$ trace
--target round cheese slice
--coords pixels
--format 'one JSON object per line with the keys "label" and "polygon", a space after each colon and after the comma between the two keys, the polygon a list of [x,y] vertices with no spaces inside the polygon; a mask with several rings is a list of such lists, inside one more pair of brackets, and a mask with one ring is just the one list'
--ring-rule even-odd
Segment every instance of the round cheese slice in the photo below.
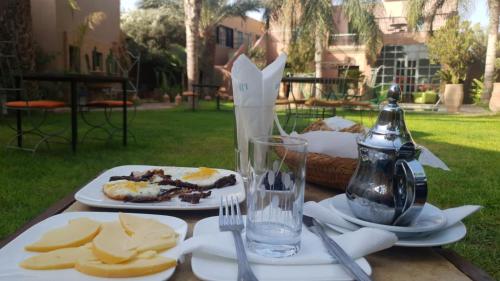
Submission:
{"label": "round cheese slice", "polygon": [[100,223],[87,218],[78,218],[69,221],[68,225],[48,231],[39,240],[32,244],[25,246],[25,249],[29,251],[48,252],[57,249],[69,247],[77,247],[89,242],[96,236],[100,229]]}

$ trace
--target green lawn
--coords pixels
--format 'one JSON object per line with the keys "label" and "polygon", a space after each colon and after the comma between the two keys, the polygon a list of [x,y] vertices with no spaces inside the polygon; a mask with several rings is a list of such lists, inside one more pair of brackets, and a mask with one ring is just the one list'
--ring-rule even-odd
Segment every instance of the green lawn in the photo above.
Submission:
{"label": "green lawn", "polygon": [[[139,111],[132,128],[139,140],[125,149],[121,145],[119,138],[109,143],[90,141],[80,145],[77,155],[70,153],[69,146],[57,146],[48,151],[44,149],[34,156],[26,152],[0,149],[0,238],[4,237],[76,188],[81,186],[105,169],[124,164],[139,164],[218,167],[233,168],[233,119],[231,111],[215,111],[212,106],[201,111],[192,112],[181,109],[154,111]],[[496,279],[500,279],[500,255],[500,116],[474,117],[428,114],[408,113],[407,123],[416,141],[428,147],[449,165],[451,173],[427,167],[430,188],[429,201],[442,208],[446,208],[466,204],[481,204],[485,209],[465,221],[469,234],[460,242],[450,246],[471,261],[486,270]],[[0,122],[0,144],[5,144],[12,134],[4,120]],[[68,122],[68,115],[59,115],[56,122]],[[346,113],[346,117],[355,120],[359,118],[358,113]],[[95,113],[94,118],[100,117],[100,113]],[[365,125],[369,121],[365,116]]]}

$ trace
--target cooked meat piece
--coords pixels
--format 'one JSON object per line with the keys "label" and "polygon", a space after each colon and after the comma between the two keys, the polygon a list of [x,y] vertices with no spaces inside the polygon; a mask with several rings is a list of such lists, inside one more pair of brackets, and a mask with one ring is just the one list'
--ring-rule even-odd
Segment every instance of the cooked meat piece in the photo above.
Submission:
{"label": "cooked meat piece", "polygon": [[198,204],[200,200],[200,199],[208,197],[211,195],[211,191],[206,191],[208,192],[196,192],[183,194],[179,195],[179,198],[184,202],[188,202],[192,204]]}
{"label": "cooked meat piece", "polygon": [[221,188],[234,185],[236,184],[236,176],[233,174],[231,174],[231,175],[223,177],[217,180],[209,189],[214,188]]}

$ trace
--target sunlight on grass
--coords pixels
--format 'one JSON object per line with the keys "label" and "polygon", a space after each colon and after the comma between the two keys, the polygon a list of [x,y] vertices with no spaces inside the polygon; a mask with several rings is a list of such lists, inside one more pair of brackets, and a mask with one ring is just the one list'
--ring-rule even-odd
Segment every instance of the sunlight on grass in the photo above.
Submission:
{"label": "sunlight on grass", "polygon": [[[104,170],[120,165],[135,164],[219,167],[234,169],[233,136],[233,115],[230,105],[223,103],[223,111],[216,111],[214,103],[203,103],[200,110],[193,112],[185,108],[154,111],[140,111],[131,127],[137,138],[137,143],[131,142],[127,148],[122,147],[119,136],[108,143],[100,141],[90,140],[80,145],[76,154],[71,154],[69,145],[54,145],[50,151],[44,148],[34,156],[26,152],[0,149],[0,193],[0,238],[12,233],[23,224],[75,189],[80,187]],[[451,168],[451,172],[425,167],[429,180],[429,201],[444,209],[465,204],[478,204],[484,206],[483,210],[465,221],[468,228],[468,234],[465,239],[450,246],[471,261],[489,272],[495,278],[500,279],[499,263],[500,223],[498,216],[500,209],[498,202],[500,197],[500,116],[474,117],[413,113],[407,113],[407,124],[416,142],[426,146],[438,155]],[[2,120],[0,124],[0,144],[5,144],[13,133]],[[69,116],[62,113],[54,118],[55,125],[68,126]],[[342,116],[354,120],[360,120],[359,112],[338,112]],[[365,113],[363,120],[365,125],[370,126],[370,120]],[[80,136],[88,129],[80,122]],[[95,112],[92,118],[102,118],[101,112]],[[375,122],[376,112],[371,121]],[[281,120],[285,116],[280,112]]]}

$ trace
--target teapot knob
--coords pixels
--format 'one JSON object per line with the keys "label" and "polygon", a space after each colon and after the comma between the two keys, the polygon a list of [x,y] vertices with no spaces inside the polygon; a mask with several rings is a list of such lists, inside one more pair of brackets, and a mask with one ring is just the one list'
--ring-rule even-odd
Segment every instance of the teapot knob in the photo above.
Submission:
{"label": "teapot knob", "polygon": [[387,95],[389,103],[396,103],[399,99],[400,101],[401,93],[401,89],[399,85],[400,84],[392,84],[389,89]]}

